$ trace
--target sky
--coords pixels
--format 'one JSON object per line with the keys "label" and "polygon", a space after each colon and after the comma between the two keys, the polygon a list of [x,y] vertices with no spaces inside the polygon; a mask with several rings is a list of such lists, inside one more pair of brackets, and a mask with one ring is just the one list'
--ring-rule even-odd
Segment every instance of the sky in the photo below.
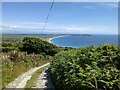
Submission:
{"label": "sky", "polygon": [[44,31],[43,32],[43,27],[49,11],[51,4],[51,2],[3,2],[2,7],[2,25],[0,25],[0,30],[2,27],[2,33],[5,34],[118,34],[118,4],[114,2],[109,3],[107,2],[83,2],[55,2],[49,17]]}

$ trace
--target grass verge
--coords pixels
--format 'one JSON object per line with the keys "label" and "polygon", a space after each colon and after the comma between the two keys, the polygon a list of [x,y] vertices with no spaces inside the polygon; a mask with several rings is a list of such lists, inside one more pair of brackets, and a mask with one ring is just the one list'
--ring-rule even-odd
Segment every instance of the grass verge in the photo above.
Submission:
{"label": "grass verge", "polygon": [[[40,66],[49,62],[50,60],[51,59],[47,56],[43,57],[40,56],[42,55],[32,54],[27,54],[23,52],[15,52],[11,51],[13,52],[4,53],[0,53],[1,58],[2,62],[2,88],[4,89],[7,85],[13,81],[19,76],[26,72],[32,68]],[[10,59],[11,57],[12,59],[12,60]]]}
{"label": "grass verge", "polygon": [[29,88],[35,87],[36,86],[36,82],[39,76],[45,69],[49,67],[49,66],[50,65],[46,66],[42,68],[41,68],[34,73],[30,80],[28,80],[26,84],[25,89],[26,90]]}

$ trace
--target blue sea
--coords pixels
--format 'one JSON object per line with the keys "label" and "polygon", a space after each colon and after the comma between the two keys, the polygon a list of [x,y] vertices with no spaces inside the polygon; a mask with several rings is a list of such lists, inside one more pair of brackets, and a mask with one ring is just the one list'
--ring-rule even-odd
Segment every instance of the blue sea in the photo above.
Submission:
{"label": "blue sea", "polygon": [[51,39],[50,42],[58,46],[65,47],[79,48],[91,46],[96,46],[96,47],[100,45],[109,44],[119,45],[118,44],[118,35],[65,35],[67,36],[62,36]]}

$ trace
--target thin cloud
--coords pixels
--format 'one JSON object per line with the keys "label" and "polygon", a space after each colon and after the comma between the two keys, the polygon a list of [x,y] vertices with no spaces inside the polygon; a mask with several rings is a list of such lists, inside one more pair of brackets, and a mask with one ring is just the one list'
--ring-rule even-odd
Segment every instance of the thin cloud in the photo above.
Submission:
{"label": "thin cloud", "polygon": [[97,7],[106,8],[118,8],[118,3],[116,2],[108,2],[104,3],[96,3],[97,5]]}
{"label": "thin cloud", "polygon": [[[22,22],[19,24],[24,25],[37,25],[42,26],[46,23],[44,22]],[[47,25],[52,25],[49,23],[47,23]]]}
{"label": "thin cloud", "polygon": [[[22,30],[23,29],[30,29],[35,30],[44,29],[42,27],[36,26],[38,27],[34,26],[20,26],[12,25],[8,25],[6,26],[2,26],[5,31],[5,29],[10,30],[14,30],[17,29],[15,30],[20,29]],[[53,29],[51,28],[45,28],[48,29]]]}
{"label": "thin cloud", "polygon": [[[117,34],[117,28],[115,31],[112,27],[108,26],[103,26],[105,27],[101,26],[85,26],[71,25],[58,25],[50,24],[52,25],[47,25],[44,31],[44,33],[71,33],[75,34],[77,33],[82,34],[86,33],[91,34]],[[3,32],[6,32],[4,33],[12,31],[22,33],[22,32],[24,33],[28,33],[30,32],[33,33],[31,32],[36,33],[41,33],[43,29],[43,27],[39,27],[39,25],[37,26],[31,25],[33,26],[25,26],[11,25],[6,25],[8,26],[3,26]]]}
{"label": "thin cloud", "polygon": [[109,3],[108,6],[116,8],[118,8],[118,3]]}
{"label": "thin cloud", "polygon": [[35,22],[23,22],[20,24],[28,24],[26,25],[30,24],[39,25],[43,25],[45,23]]}
{"label": "thin cloud", "polygon": [[118,8],[118,3],[116,2],[92,2],[88,5],[81,6],[83,7],[81,8],[88,9],[92,9],[90,10],[94,9],[92,10],[100,8],[109,9],[114,8]]}

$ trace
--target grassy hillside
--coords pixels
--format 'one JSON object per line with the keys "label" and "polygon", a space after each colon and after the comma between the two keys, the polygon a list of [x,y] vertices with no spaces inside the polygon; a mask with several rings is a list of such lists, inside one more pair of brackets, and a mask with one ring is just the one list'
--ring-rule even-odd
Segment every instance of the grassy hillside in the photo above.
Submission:
{"label": "grassy hillside", "polygon": [[1,47],[2,51],[0,54],[2,62],[2,88],[3,88],[11,82],[20,75],[25,72],[34,67],[36,67],[51,61],[52,60],[52,56],[50,56],[56,54],[52,52],[54,52],[58,53],[56,52],[60,49],[54,45],[53,45],[38,38],[26,37],[20,42],[18,44],[17,42],[13,43],[9,42],[3,42]]}
{"label": "grassy hillside", "polygon": [[58,36],[61,36],[58,34],[54,35],[56,34],[51,35],[53,34],[41,34],[43,35],[39,34],[3,34],[2,37],[0,37],[3,42],[15,42],[22,41],[24,37],[34,37],[39,38],[46,41],[50,38]]}

